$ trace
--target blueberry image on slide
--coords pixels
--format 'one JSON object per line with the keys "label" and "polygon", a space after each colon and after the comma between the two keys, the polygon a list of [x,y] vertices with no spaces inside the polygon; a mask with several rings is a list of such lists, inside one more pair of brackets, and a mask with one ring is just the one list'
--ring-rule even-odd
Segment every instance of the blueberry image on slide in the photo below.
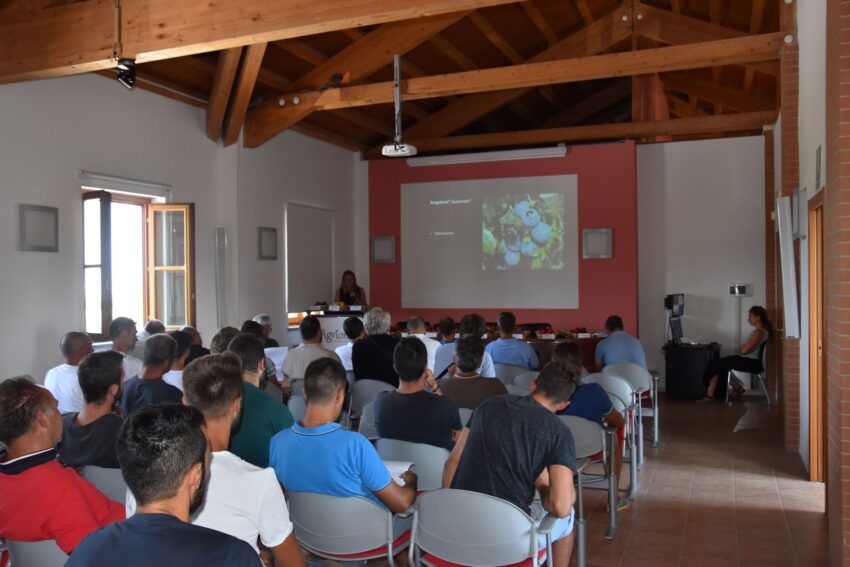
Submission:
{"label": "blueberry image on slide", "polygon": [[529,228],[533,228],[537,226],[541,221],[541,217],[539,212],[535,209],[528,209],[521,217],[524,225]]}
{"label": "blueberry image on slide", "polygon": [[564,252],[565,226],[564,195],[558,192],[534,193],[522,193],[522,189],[518,189],[517,193],[488,196],[482,201],[482,270],[560,270],[564,268]]}
{"label": "blueberry image on slide", "polygon": [[514,207],[515,212],[518,217],[523,218],[529,209],[529,203],[527,200],[523,200],[516,203]]}
{"label": "blueberry image on slide", "polygon": [[503,242],[506,249],[513,252],[520,252],[522,244],[518,237],[509,237],[505,240]]}
{"label": "blueberry image on slide", "polygon": [[543,245],[548,242],[551,237],[551,228],[548,224],[541,222],[534,227],[532,231],[532,237],[535,242],[540,245]]}
{"label": "blueberry image on slide", "polygon": [[506,263],[510,266],[516,266],[520,261],[521,257],[519,252],[511,250],[506,250],[504,257]]}
{"label": "blueberry image on slide", "polygon": [[538,247],[534,242],[530,241],[524,243],[521,250],[523,255],[527,257],[534,257],[537,255]]}

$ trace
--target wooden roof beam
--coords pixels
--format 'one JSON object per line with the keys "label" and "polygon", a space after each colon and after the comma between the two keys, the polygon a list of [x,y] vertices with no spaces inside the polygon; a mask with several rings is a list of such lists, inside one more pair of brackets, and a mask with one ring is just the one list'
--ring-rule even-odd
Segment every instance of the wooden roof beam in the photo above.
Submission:
{"label": "wooden roof beam", "polygon": [[584,20],[588,25],[594,22],[594,18],[592,12],[587,4],[586,0],[575,0],[576,5],[581,15]]}
{"label": "wooden roof beam", "polygon": [[[468,12],[461,12],[386,24],[365,35],[294,82],[291,91],[322,88],[328,85],[333,74],[341,74],[344,85],[363,80],[388,64],[395,53],[406,53],[465,16]],[[249,113],[246,125],[251,131],[252,144],[258,145],[283,131],[316,110],[308,104],[290,105],[282,109],[277,97],[263,103]],[[311,93],[305,93],[299,98],[304,99],[317,94],[315,90]]]}
{"label": "wooden roof beam", "polygon": [[405,140],[416,146],[421,153],[443,152],[476,149],[513,147],[557,143],[582,142],[602,140],[654,138],[661,136],[674,136],[700,134],[719,134],[744,131],[759,130],[765,125],[775,123],[777,111],[763,111],[754,113],[745,113],[655,121],[633,122],[520,131],[503,133],[416,139]]}
{"label": "wooden roof beam", "polygon": [[266,43],[250,45],[245,48],[236,83],[235,88],[224,123],[223,142],[225,146],[235,143],[238,139],[246,115],[266,47]]}
{"label": "wooden roof beam", "polygon": [[206,134],[208,138],[216,142],[221,138],[222,126],[242,53],[243,47],[235,47],[220,52],[215,74],[208,102],[206,117]]}
{"label": "wooden roof beam", "polygon": [[609,86],[583,99],[566,110],[548,119],[542,124],[542,128],[562,127],[573,126],[591,118],[595,115],[609,107],[631,96],[631,85],[629,79],[621,79]]}
{"label": "wooden roof beam", "polygon": [[748,95],[735,89],[714,83],[689,74],[677,73],[666,73],[661,76],[663,84],[670,88],[690,96],[698,98],[716,105],[727,107],[739,112],[752,112],[776,108],[776,101],[771,99],[760,99],[752,95]]}
{"label": "wooden roof beam", "polygon": [[[749,31],[752,34],[760,33],[763,21],[766,1],[764,0],[753,0]],[[754,69],[749,67],[745,69],[745,75],[743,85],[743,89],[745,93],[751,92],[754,76]]]}
{"label": "wooden roof beam", "polygon": [[520,3],[520,5],[539,32],[545,37],[550,47],[560,41],[557,35],[532,0],[526,0]]}
{"label": "wooden roof beam", "polygon": [[[374,0],[312,0],[308,2],[269,2],[265,0],[242,0],[238,2],[199,2],[195,0],[147,0],[143,2],[125,2],[121,10],[121,57],[132,58],[141,63],[362,26],[414,19],[510,3],[517,0]],[[88,1],[33,11],[12,12],[0,20],[0,83],[52,77],[88,72],[115,67],[113,52],[115,14],[112,1]]]}
{"label": "wooden roof beam", "polygon": [[323,64],[328,57],[316,49],[301,40],[295,39],[288,39],[274,42],[275,45],[301,60],[316,66]]}

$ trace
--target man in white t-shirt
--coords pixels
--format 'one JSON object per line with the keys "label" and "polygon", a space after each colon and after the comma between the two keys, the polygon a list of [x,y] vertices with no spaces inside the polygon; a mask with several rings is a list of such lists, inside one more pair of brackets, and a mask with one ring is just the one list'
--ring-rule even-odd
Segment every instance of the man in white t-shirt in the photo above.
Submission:
{"label": "man in white t-shirt", "polygon": [[[334,352],[322,346],[322,332],[320,323],[318,318],[312,315],[304,318],[299,325],[302,340],[302,344],[288,351],[284,359],[282,371],[284,375],[284,389],[288,389],[291,381],[304,379],[307,366],[312,362],[320,358],[330,358],[340,362],[338,355]],[[296,390],[293,395],[300,394]]]}
{"label": "man in white t-shirt", "polygon": [[137,342],[136,323],[131,319],[127,317],[119,317],[112,320],[109,326],[109,335],[112,341],[112,350],[122,353],[124,357],[123,363],[125,380],[142,375],[143,362],[130,354]]}
{"label": "man in white t-shirt", "polygon": [[425,335],[426,331],[426,321],[420,316],[414,316],[408,320],[406,329],[408,334],[422,341],[426,348],[427,354],[427,368],[433,373],[436,371],[435,366],[435,361],[437,349],[441,346],[440,342]]}
{"label": "man in white t-shirt", "polygon": [[[258,540],[271,552],[276,567],[305,566],[305,558],[296,541],[283,494],[273,469],[257,467],[246,462],[227,450],[233,425],[238,422],[241,411],[242,391],[241,363],[237,355],[228,353],[205,356],[189,364],[183,374],[184,402],[204,413],[206,433],[210,443],[211,453],[209,482],[204,503],[190,520],[192,524],[205,527],[231,535],[248,543],[259,553]],[[128,491],[127,500],[127,517],[135,512],[135,502]]]}
{"label": "man in white t-shirt", "polygon": [[77,372],[80,361],[93,351],[93,344],[90,336],[83,332],[67,332],[60,338],[60,350],[65,362],[49,370],[45,376],[44,385],[53,395],[58,403],[58,412],[63,413],[80,412],[86,404],[79,382]]}
{"label": "man in white t-shirt", "polygon": [[352,356],[352,351],[354,343],[360,340],[366,336],[363,322],[359,317],[351,316],[344,321],[343,326],[343,331],[350,340],[347,344],[336,348],[334,352],[337,354],[346,371],[353,371]]}
{"label": "man in white t-shirt", "polygon": [[163,380],[167,383],[183,391],[182,376],[184,368],[189,355],[192,339],[189,334],[181,331],[173,331],[168,335],[174,339],[177,344],[175,358],[170,370],[163,375]]}

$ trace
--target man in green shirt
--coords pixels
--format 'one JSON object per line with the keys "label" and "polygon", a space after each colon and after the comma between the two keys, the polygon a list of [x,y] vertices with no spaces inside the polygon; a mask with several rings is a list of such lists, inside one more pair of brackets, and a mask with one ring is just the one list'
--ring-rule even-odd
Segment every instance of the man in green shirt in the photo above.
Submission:
{"label": "man in green shirt", "polygon": [[265,371],[265,355],[262,341],[255,336],[245,333],[240,333],[229,343],[228,350],[240,357],[242,368],[242,414],[232,434],[228,450],[245,461],[262,468],[268,467],[269,459],[269,446],[271,438],[277,433],[292,426],[294,420],[288,408],[259,389],[259,382]]}

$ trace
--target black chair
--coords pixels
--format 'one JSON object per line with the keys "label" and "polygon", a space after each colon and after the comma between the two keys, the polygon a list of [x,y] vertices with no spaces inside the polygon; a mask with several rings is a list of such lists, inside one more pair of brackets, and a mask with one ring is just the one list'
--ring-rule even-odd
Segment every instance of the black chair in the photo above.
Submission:
{"label": "black chair", "polygon": [[[768,341],[764,341],[759,348],[759,354],[760,370],[755,373],[751,373],[751,375],[760,385],[765,395],[768,407],[771,407],[771,401],[766,384],[766,374],[764,362],[764,355]],[[734,370],[729,370],[727,374],[727,383],[725,400],[728,405],[732,383]]]}

